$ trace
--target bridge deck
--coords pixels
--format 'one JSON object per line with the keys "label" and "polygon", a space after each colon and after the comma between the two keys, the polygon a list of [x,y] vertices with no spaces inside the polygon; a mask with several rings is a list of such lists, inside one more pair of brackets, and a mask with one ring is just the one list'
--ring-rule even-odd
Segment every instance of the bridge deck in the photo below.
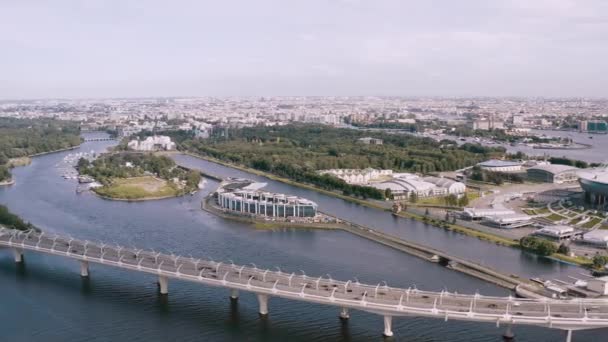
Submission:
{"label": "bridge deck", "polygon": [[608,327],[608,301],[601,299],[554,300],[525,299],[452,293],[423,291],[418,289],[389,287],[385,284],[372,285],[349,281],[341,281],[323,277],[311,277],[306,275],[258,268],[254,265],[248,266],[170,255],[148,250],[135,249],[80,240],[30,231],[24,232],[0,228],[0,246],[13,248],[19,251],[28,250],[137,271],[209,285],[247,291],[259,294],[361,310],[387,316],[424,316],[437,318],[512,324],[525,324],[572,330]]}

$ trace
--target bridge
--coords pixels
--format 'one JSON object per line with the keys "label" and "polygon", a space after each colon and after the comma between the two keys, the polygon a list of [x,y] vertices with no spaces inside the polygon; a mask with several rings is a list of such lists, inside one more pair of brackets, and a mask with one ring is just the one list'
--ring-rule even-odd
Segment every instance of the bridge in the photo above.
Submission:
{"label": "bridge", "polygon": [[117,140],[116,138],[106,137],[99,137],[97,138],[84,138],[84,142],[88,142],[105,141],[112,141]]}
{"label": "bridge", "polygon": [[335,280],[328,276],[312,277],[302,272],[298,274],[243,265],[165,254],[158,252],[79,240],[69,237],[45,234],[32,230],[25,232],[0,227],[0,246],[12,249],[15,262],[23,262],[23,252],[30,251],[70,258],[79,261],[81,277],[89,277],[89,264],[93,263],[151,274],[158,277],[159,290],[161,294],[168,294],[169,279],[175,279],[228,289],[232,299],[237,301],[240,290],[256,294],[259,305],[259,315],[269,315],[269,298],[277,297],[339,307],[341,319],[348,319],[351,308],[384,316],[384,336],[392,336],[392,318],[404,316],[420,316],[448,320],[483,322],[506,326],[508,336],[512,325],[532,325],[566,330],[566,341],[570,341],[573,330],[590,329],[608,327],[608,301],[599,299],[556,300],[552,299],[528,299],[452,293],[447,291],[433,292],[410,288],[389,287],[386,283],[373,285],[352,281]]}

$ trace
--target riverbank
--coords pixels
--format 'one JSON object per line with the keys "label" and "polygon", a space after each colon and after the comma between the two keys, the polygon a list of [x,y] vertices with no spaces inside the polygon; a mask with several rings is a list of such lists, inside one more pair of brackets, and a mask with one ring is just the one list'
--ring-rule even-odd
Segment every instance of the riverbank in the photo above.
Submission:
{"label": "riverbank", "polygon": [[[409,212],[401,212],[395,215],[402,217],[415,219],[429,224],[434,227],[441,228],[471,237],[477,238],[489,242],[517,249],[521,249],[519,242],[519,240],[509,239],[498,235],[492,234],[463,226],[436,219],[423,216]],[[591,259],[581,256],[571,256],[555,253],[545,258],[585,268],[590,268],[593,263]]]}
{"label": "riverbank", "polygon": [[[519,240],[510,239],[497,234],[490,233],[478,230],[457,224],[445,222],[438,218],[427,217],[413,212],[409,210],[394,215],[405,218],[411,219],[431,225],[436,228],[454,232],[495,244],[510,247],[516,249],[520,249]],[[194,158],[197,158],[242,171],[264,177],[287,184],[314,191],[368,207],[385,211],[389,211],[388,204],[386,207],[366,200],[358,199],[346,196],[311,185],[297,182],[261,171],[252,169],[248,167],[237,165],[219,160],[215,158],[200,155],[188,152],[175,151],[169,154],[184,154]],[[555,254],[548,257],[554,260],[587,268],[591,263],[590,259],[582,257],[572,257],[560,254]]]}
{"label": "riverbank", "polygon": [[21,157],[17,158],[10,158],[8,164],[9,168],[20,167],[29,165],[32,161],[31,157]]}
{"label": "riverbank", "polygon": [[81,144],[70,147],[61,149],[60,149],[44,152],[28,155],[28,157],[33,158],[31,157],[36,157],[45,155],[50,154],[67,151],[76,149],[81,147],[82,144]]}
{"label": "riverbank", "polygon": [[15,184],[15,180],[13,179],[9,179],[11,180],[2,181],[0,182],[0,186],[9,186]]}

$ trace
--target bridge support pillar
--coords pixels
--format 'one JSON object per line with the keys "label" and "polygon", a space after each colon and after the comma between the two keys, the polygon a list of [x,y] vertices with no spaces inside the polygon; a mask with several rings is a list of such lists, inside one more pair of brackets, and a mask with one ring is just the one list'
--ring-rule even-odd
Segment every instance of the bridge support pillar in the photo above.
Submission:
{"label": "bridge support pillar", "polygon": [[348,308],[343,307],[340,312],[339,317],[342,320],[348,320],[350,317],[349,313]]}
{"label": "bridge support pillar", "polygon": [[159,276],[158,281],[160,294],[164,295],[168,294],[168,278],[165,276]]}
{"label": "bridge support pillar", "polygon": [[233,301],[237,301],[239,296],[239,291],[236,289],[230,289],[230,299]]}
{"label": "bridge support pillar", "polygon": [[19,263],[23,262],[23,253],[22,249],[18,248],[13,248],[13,252],[14,258],[15,263]]}
{"label": "bridge support pillar", "polygon": [[393,336],[392,327],[392,316],[390,316],[386,315],[385,317],[384,315],[384,329],[383,336],[387,337],[391,337]]}
{"label": "bridge support pillar", "polygon": [[267,316],[268,314],[268,304],[269,296],[265,294],[257,294],[257,296],[259,304],[259,314],[262,316]]}
{"label": "bridge support pillar", "polygon": [[513,340],[515,336],[513,332],[512,331],[512,324],[508,324],[506,330],[503,335],[504,340],[509,341]]}
{"label": "bridge support pillar", "polygon": [[571,342],[572,338],[572,330],[567,330],[566,333],[566,342]]}
{"label": "bridge support pillar", "polygon": [[88,261],[80,261],[80,273],[81,277],[88,277],[89,275],[89,266]]}

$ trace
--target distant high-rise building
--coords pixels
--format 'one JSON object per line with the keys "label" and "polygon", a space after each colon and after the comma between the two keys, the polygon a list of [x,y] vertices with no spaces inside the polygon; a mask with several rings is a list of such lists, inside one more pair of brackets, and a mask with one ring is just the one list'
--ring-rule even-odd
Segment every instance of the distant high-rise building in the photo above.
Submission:
{"label": "distant high-rise building", "polygon": [[583,132],[600,133],[608,133],[608,125],[606,121],[602,120],[581,120],[583,121],[579,121],[579,131]]}

